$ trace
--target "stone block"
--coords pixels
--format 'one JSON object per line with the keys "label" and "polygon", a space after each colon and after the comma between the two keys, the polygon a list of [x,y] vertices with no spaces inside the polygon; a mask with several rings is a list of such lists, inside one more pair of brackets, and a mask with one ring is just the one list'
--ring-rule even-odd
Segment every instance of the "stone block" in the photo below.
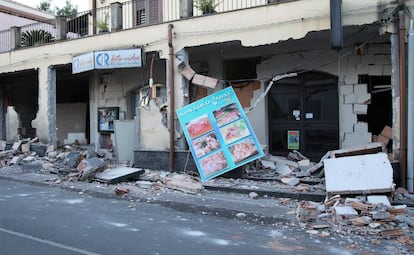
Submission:
{"label": "stone block", "polygon": [[30,144],[30,151],[36,152],[37,155],[41,157],[44,157],[46,153],[47,147],[47,145],[37,144]]}
{"label": "stone block", "polygon": [[340,96],[345,95],[352,94],[353,92],[353,85],[340,85],[339,88],[339,94]]}
{"label": "stone block", "polygon": [[368,90],[367,84],[355,84],[354,87],[354,93],[358,95],[361,94],[365,94],[369,91]]}
{"label": "stone block", "polygon": [[354,110],[353,111],[354,114],[363,114],[363,115],[367,114],[368,106],[369,105],[363,104],[354,104],[353,107]]}
{"label": "stone block", "polygon": [[353,104],[357,102],[358,98],[356,94],[347,94],[349,95],[345,95],[344,98],[344,103],[347,104]]}
{"label": "stone block", "polygon": [[379,76],[377,75],[382,75],[382,65],[369,65],[368,68],[368,74],[370,75],[374,75],[372,76],[376,75]]}
{"label": "stone block", "polygon": [[357,97],[357,103],[362,104],[366,104],[370,99],[371,101],[371,95],[367,93],[365,94],[358,94]]}
{"label": "stone block", "polygon": [[80,152],[70,152],[66,155],[65,159],[66,165],[67,165],[71,168],[76,168],[79,163],[81,159],[81,155]]}

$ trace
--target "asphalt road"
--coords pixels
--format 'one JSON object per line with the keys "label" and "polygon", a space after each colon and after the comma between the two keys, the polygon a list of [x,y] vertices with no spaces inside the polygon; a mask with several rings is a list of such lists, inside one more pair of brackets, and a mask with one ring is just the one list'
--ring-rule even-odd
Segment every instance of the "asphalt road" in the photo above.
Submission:
{"label": "asphalt road", "polygon": [[100,198],[82,192],[78,193],[54,187],[47,187],[0,179],[0,255],[49,254],[84,254],[88,255],[101,254],[181,254],[296,254],[333,254],[337,255],[368,254],[357,250],[350,250],[348,242],[333,238],[319,240],[284,223],[261,226],[235,219],[222,218],[201,213],[185,213],[157,205],[132,200]]}

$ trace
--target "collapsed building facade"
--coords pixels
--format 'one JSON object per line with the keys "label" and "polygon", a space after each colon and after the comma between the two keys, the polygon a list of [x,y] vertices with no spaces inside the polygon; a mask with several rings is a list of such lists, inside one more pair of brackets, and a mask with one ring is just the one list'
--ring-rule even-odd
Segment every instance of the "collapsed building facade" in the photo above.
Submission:
{"label": "collapsed building facade", "polygon": [[[90,1],[91,10],[71,18],[56,17],[53,21],[41,21],[42,28],[26,26],[14,27],[1,32],[5,38],[0,56],[0,91],[2,103],[0,134],[3,140],[12,141],[23,138],[39,137],[40,143],[58,146],[79,141],[94,144],[96,148],[113,148],[119,161],[128,160],[141,167],[181,171],[190,166],[188,160],[188,148],[181,128],[175,115],[176,110],[218,90],[232,86],[240,101],[260,142],[270,155],[284,155],[295,149],[316,162],[328,151],[362,145],[375,141],[384,142],[391,161],[399,163],[395,173],[399,178],[400,186],[412,186],[412,156],[410,152],[410,116],[406,105],[410,105],[410,86],[410,71],[413,67],[407,54],[412,30],[409,23],[414,1],[367,1],[345,0],[341,1],[307,0],[275,1],[253,0],[217,2],[214,12],[203,14],[191,0],[141,1]],[[23,44],[24,31],[47,30],[54,39],[30,44]],[[115,59],[120,56],[124,59],[134,59],[132,66]],[[272,82],[274,76],[292,74],[284,79]],[[289,138],[292,133],[299,139],[292,143]],[[98,26],[103,20],[107,27]],[[195,72],[189,77],[186,70]]]}

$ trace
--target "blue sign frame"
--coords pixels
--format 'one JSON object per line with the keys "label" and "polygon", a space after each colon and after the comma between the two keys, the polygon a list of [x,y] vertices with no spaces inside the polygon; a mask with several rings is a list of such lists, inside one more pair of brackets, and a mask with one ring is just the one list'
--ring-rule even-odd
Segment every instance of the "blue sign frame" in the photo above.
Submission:
{"label": "blue sign frame", "polygon": [[202,181],[206,181],[259,158],[265,155],[244,111],[232,87],[228,87],[179,109],[176,112],[200,175]]}

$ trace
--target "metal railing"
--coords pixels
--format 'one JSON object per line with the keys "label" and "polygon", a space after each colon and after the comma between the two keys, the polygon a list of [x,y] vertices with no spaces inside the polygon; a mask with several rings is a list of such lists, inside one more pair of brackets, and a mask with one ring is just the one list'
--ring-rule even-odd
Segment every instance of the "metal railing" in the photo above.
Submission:
{"label": "metal railing", "polygon": [[[63,24],[58,22],[58,18],[26,25],[21,27],[21,41],[20,45],[11,45],[13,34],[10,29],[8,30],[0,31],[0,52],[10,51],[19,47],[29,47],[42,44],[46,44],[57,40],[66,39],[72,39],[95,35],[99,33],[113,31],[111,27],[112,9],[110,5],[103,7],[79,13],[74,17],[67,17],[63,18]],[[132,0],[120,4],[122,9],[122,20],[121,29],[129,29],[144,26],[159,24],[165,22],[175,21],[180,19],[180,0],[162,0],[158,1],[150,0]],[[194,0],[193,9],[189,16],[201,16],[206,14],[226,12],[255,7],[276,3],[280,3],[288,1],[297,1],[295,0],[214,0],[213,9],[202,10],[197,0]],[[63,38],[59,33],[62,28],[64,33]]]}

